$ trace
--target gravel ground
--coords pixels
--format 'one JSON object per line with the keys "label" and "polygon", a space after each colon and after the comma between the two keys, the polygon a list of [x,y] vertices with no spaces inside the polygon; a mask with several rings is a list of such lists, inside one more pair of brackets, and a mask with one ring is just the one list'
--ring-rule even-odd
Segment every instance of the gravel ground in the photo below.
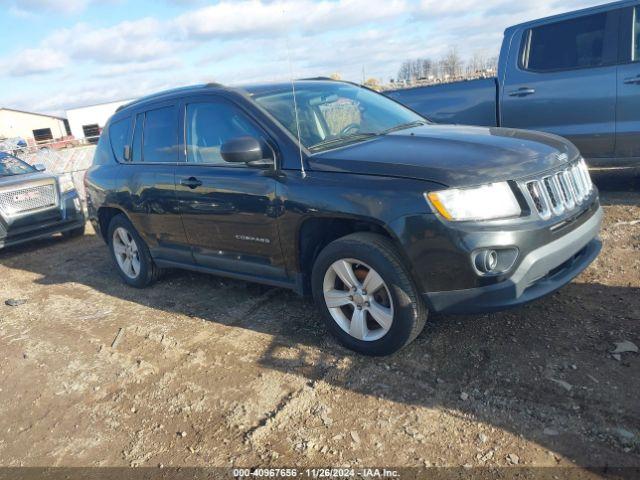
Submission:
{"label": "gravel ground", "polygon": [[[477,316],[433,316],[415,343],[390,358],[374,359],[358,356],[342,348],[329,337],[310,301],[283,290],[187,272],[170,272],[154,287],[139,291],[123,286],[110,262],[104,244],[91,232],[76,240],[53,239],[0,252],[0,466],[381,466],[613,466],[640,466],[640,354],[632,352],[612,353],[640,346],[640,223],[640,195],[635,184],[613,179],[602,198],[606,214],[603,253],[587,271],[555,295],[516,310]],[[27,300],[16,306],[4,305],[7,299]]]}

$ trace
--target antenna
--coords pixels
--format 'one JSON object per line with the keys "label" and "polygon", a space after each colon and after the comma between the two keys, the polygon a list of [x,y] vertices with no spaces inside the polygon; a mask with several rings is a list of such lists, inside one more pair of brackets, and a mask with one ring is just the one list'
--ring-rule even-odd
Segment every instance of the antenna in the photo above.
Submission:
{"label": "antenna", "polygon": [[290,74],[290,80],[291,84],[294,107],[295,118],[297,134],[297,139],[299,152],[299,156],[302,176],[303,180],[307,176],[304,164],[302,149],[299,120],[295,87],[291,57],[290,52],[289,39],[287,34],[286,42],[287,48],[287,52]]}

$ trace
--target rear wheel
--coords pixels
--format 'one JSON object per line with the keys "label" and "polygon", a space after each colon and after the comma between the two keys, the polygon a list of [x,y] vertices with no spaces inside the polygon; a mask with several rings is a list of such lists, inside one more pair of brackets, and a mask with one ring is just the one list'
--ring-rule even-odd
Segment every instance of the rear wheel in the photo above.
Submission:
{"label": "rear wheel", "polygon": [[426,323],[427,311],[403,261],[392,243],[385,236],[369,233],[356,233],[334,241],[321,252],[314,265],[312,276],[314,298],[322,313],[328,328],[343,345],[360,353],[371,355],[386,355],[395,352],[415,339]]}
{"label": "rear wheel", "polygon": [[151,256],[148,248],[131,223],[124,215],[117,215],[110,221],[108,232],[109,247],[116,267],[122,279],[129,285],[138,288],[143,288],[155,282],[159,276],[160,270],[156,265]]}

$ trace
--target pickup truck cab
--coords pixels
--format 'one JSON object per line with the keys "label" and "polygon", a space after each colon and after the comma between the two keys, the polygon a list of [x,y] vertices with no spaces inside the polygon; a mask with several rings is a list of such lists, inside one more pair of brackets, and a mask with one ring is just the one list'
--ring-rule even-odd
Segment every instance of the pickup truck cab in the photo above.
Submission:
{"label": "pickup truck cab", "polygon": [[85,218],[81,202],[71,177],[64,175],[60,176],[46,173],[43,166],[32,166],[12,155],[0,152],[0,248],[11,246],[60,233],[67,237],[80,236],[85,232]]}
{"label": "pickup truck cab", "polygon": [[90,220],[107,244],[116,269],[125,282],[134,287],[145,287],[157,279],[162,268],[183,268],[274,285],[313,295],[330,331],[348,348],[370,355],[390,354],[413,340],[424,326],[428,312],[477,312],[511,307],[544,296],[570,281],[597,256],[601,244],[597,237],[602,217],[597,194],[578,150],[570,142],[553,135],[508,129],[433,125],[411,110],[376,92],[345,82],[305,80],[291,83],[251,85],[240,88],[202,85],[158,93],[121,107],[106,124],[85,179]]}
{"label": "pickup truck cab", "polygon": [[543,131],[563,136],[577,146],[591,167],[640,167],[640,1],[617,2],[520,24],[506,29],[499,58],[497,77],[385,92],[392,97],[437,123],[509,127]]}

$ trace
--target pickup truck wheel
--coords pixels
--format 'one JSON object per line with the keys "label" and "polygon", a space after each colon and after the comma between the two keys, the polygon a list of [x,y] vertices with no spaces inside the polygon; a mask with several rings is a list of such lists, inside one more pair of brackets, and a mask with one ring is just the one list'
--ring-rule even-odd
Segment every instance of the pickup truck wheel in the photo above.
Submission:
{"label": "pickup truck wheel", "polygon": [[114,262],[119,274],[125,283],[136,288],[143,288],[155,282],[159,276],[160,271],[153,260],[146,244],[137,232],[129,220],[123,215],[116,215],[109,224],[108,234],[109,248]]}
{"label": "pickup truck wheel", "polygon": [[415,339],[424,327],[427,316],[427,310],[400,256],[391,241],[380,235],[364,232],[349,235],[332,242],[321,251],[313,267],[312,284],[315,302],[322,311],[324,320],[331,333],[346,347],[365,355],[388,355],[400,349]]}

